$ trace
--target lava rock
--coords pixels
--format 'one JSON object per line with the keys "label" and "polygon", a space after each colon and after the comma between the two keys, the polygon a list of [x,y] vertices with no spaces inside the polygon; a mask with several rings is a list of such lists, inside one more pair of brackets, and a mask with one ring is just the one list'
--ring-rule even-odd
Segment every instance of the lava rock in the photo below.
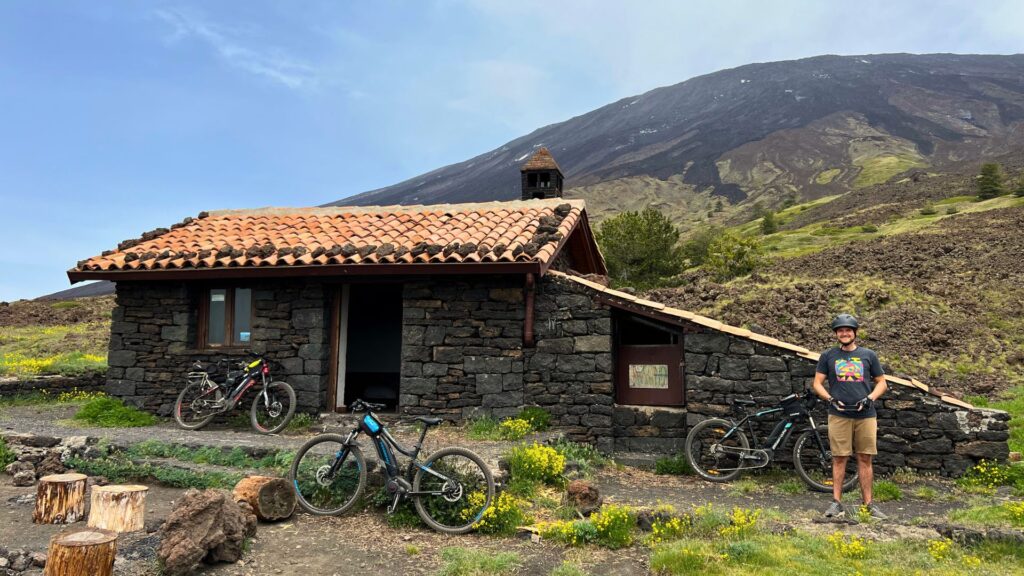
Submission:
{"label": "lava rock", "polygon": [[235,562],[241,559],[244,540],[256,534],[256,516],[248,506],[237,504],[226,490],[190,490],[185,493],[160,530],[161,542],[157,553],[165,568],[164,574],[175,575],[191,574],[198,563]]}

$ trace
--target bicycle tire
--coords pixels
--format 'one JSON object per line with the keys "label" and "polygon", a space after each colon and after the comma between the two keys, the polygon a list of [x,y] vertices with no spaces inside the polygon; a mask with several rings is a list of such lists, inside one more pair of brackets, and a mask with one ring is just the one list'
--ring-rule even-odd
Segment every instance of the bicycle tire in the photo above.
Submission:
{"label": "bicycle tire", "polygon": [[[807,430],[798,437],[793,449],[793,458],[794,466],[800,479],[813,490],[819,492],[831,493],[833,489],[831,478],[832,456],[828,441],[827,426],[818,426],[816,436],[813,430]],[[859,474],[856,467],[856,458],[851,456],[848,463],[846,478],[841,489],[845,492],[854,489],[857,484]],[[821,457],[821,447],[818,440],[819,436],[826,443],[825,450],[825,457]],[[807,464],[818,463],[814,470],[810,469]],[[822,480],[816,479],[820,473]]]}
{"label": "bicycle tire", "polygon": [[[717,464],[721,458],[713,455],[708,451],[709,447],[702,435],[710,430],[712,439],[717,435],[723,435],[735,425],[731,422],[718,418],[712,418],[703,421],[693,426],[687,436],[684,445],[685,455],[691,467],[700,477],[713,482],[725,482],[730,481],[738,477],[741,471],[739,467],[740,460],[738,456],[734,456],[735,460],[729,468],[736,468],[728,471],[719,471]],[[749,449],[749,442],[742,430],[736,429],[731,437],[737,445],[731,446],[735,448]],[[715,467],[707,466],[710,459],[716,463]]]}
{"label": "bicycle tire", "polygon": [[[459,447],[448,447],[434,453],[418,468],[413,481],[413,491],[446,490],[446,495],[414,495],[414,506],[421,519],[434,530],[447,534],[455,535],[468,533],[481,518],[494,499],[495,487],[491,471],[479,456],[467,449]],[[443,482],[427,470],[431,470],[447,476],[460,475],[456,485],[451,485],[449,481]],[[464,459],[465,469],[458,469],[458,458]],[[477,501],[480,497],[482,492],[482,501]]]}
{"label": "bicycle tire", "polygon": [[287,399],[288,404],[283,419],[276,425],[270,428],[266,428],[261,425],[259,421],[258,413],[262,407],[261,402],[262,396],[262,392],[257,394],[253,401],[250,411],[250,420],[252,428],[257,432],[263,434],[276,434],[285,428],[293,417],[296,407],[296,396],[293,388],[285,382],[281,381],[273,381],[267,384],[268,394],[272,394],[271,389],[277,389],[284,394]]}
{"label": "bicycle tire", "polygon": [[[310,439],[297,451],[289,472],[289,478],[296,493],[297,501],[300,507],[311,514],[321,516],[339,515],[345,513],[355,505],[365,489],[367,477],[365,461],[359,448],[356,444],[345,445],[346,438],[337,434],[323,434]],[[342,448],[348,451],[343,470],[336,474],[336,477],[327,481],[325,467],[329,468]],[[312,450],[319,445],[322,445],[318,451]],[[349,463],[356,465],[354,471]],[[337,446],[326,446],[333,442]]]}
{"label": "bicycle tire", "polygon": [[[214,417],[219,412],[214,412],[202,418],[195,420],[186,420],[182,413],[183,406],[187,393],[191,390],[196,389],[200,389],[202,383],[198,382],[190,382],[182,390],[177,397],[173,411],[174,418],[180,427],[187,430],[197,430],[207,425]],[[213,384],[216,389],[214,392],[214,401],[222,401],[224,396],[220,387]]]}

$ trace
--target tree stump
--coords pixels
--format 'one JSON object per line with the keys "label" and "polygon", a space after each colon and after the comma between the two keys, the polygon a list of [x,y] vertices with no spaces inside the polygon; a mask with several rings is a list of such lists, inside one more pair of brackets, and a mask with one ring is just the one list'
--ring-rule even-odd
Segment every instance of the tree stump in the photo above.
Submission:
{"label": "tree stump", "polygon": [[251,506],[258,519],[264,521],[271,521],[284,519],[292,516],[296,503],[296,497],[293,487],[283,478],[260,476],[251,476],[243,479],[236,485],[233,491],[233,497],[235,501],[245,501]]}
{"label": "tree stump", "polygon": [[149,488],[141,485],[109,485],[107,486],[94,486],[91,493],[88,526],[118,532],[130,532],[144,529],[145,501],[146,494]]}
{"label": "tree stump", "polygon": [[112,531],[90,528],[72,532],[64,532],[54,535],[50,541],[44,576],[112,576],[116,550],[117,534]]}
{"label": "tree stump", "polygon": [[35,523],[48,524],[73,523],[84,518],[85,495],[87,483],[87,476],[76,473],[68,473],[44,476],[39,479],[33,519]]}

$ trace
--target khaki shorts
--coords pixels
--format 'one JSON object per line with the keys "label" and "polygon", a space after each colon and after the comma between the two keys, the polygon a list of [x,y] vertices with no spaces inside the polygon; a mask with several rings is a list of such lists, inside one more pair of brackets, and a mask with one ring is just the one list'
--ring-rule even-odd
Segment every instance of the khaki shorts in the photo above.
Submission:
{"label": "khaki shorts", "polygon": [[876,439],[877,435],[877,421],[876,417],[866,418],[848,418],[829,414],[828,419],[828,433],[831,451],[834,456],[850,456],[854,453],[876,455],[877,451]]}

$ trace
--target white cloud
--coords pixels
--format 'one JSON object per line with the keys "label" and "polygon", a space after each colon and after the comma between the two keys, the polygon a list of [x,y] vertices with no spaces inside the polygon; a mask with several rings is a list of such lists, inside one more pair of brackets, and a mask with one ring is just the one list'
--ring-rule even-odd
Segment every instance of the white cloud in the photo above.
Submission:
{"label": "white cloud", "polygon": [[171,27],[173,33],[165,39],[170,43],[179,42],[186,38],[195,38],[207,44],[228,65],[264,78],[291,89],[303,89],[316,87],[321,82],[317,69],[277,48],[264,48],[256,49],[245,45],[239,37],[242,35],[239,31],[210,22],[193,12],[179,9],[159,9],[154,12],[157,17]]}

